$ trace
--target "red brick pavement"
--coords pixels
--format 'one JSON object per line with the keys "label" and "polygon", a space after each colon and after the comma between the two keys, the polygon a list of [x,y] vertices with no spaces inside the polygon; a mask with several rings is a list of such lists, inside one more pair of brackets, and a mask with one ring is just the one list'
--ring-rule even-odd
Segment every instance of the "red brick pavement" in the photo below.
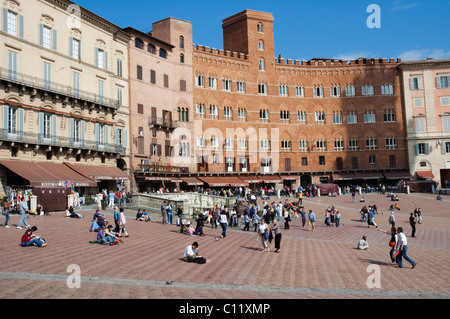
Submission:
{"label": "red brick pavement", "polygon": [[[418,263],[413,271],[408,262],[402,270],[389,265],[389,236],[358,221],[361,203],[352,203],[350,195],[333,198],[324,197],[303,199],[305,208],[314,210],[319,218],[315,232],[303,230],[299,219],[293,219],[290,230],[282,230],[282,253],[263,253],[254,232],[245,232],[239,229],[228,229],[226,239],[214,240],[221,230],[205,227],[206,237],[192,237],[178,233],[176,225],[161,225],[159,214],[152,214],[153,222],[139,222],[134,220],[135,210],[127,210],[129,238],[125,238],[123,244],[116,246],[104,246],[88,243],[96,238],[96,234],[88,231],[93,210],[79,211],[87,217],[78,220],[66,218],[59,212],[46,216],[28,217],[28,223],[38,227],[38,233],[50,243],[44,248],[31,247],[23,248],[18,245],[24,231],[15,228],[19,216],[12,216],[9,229],[0,228],[0,298],[89,299],[241,299],[350,298],[450,298],[449,238],[450,234],[449,197],[439,203],[432,194],[401,194],[399,203],[402,210],[396,213],[398,226],[404,226],[405,232],[409,237],[408,215],[419,202],[423,212],[423,224],[417,226],[417,238],[408,238],[408,255]],[[367,204],[376,203],[380,213],[375,218],[381,229],[388,229],[388,209],[391,203],[382,194],[364,195]],[[199,242],[201,253],[212,261],[202,266],[180,261],[185,247],[195,240]],[[324,209],[333,204],[341,210],[343,218],[341,227],[326,227],[321,220]],[[68,288],[66,281],[70,273],[66,268],[73,263],[81,268],[81,288]],[[378,265],[381,275],[381,288],[367,288],[368,265]],[[370,247],[367,251],[355,250],[356,243],[363,235],[367,236]],[[106,214],[111,219],[112,210],[107,210]]]}

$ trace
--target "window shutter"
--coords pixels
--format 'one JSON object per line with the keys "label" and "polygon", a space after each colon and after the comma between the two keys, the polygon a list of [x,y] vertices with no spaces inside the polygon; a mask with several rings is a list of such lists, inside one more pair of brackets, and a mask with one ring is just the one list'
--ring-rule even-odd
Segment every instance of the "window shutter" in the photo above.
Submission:
{"label": "window shutter", "polygon": [[74,58],[73,53],[73,37],[69,37],[69,56],[72,58]]}
{"label": "window shutter", "polygon": [[418,80],[418,89],[421,90],[422,88],[422,83],[421,78],[418,78],[417,82]]}
{"label": "window shutter", "polygon": [[43,140],[44,130],[44,113],[40,112],[39,115],[39,134],[38,139],[41,144]]}
{"label": "window shutter", "polygon": [[410,85],[410,90],[414,90],[414,79],[412,78],[409,79]]}
{"label": "window shutter", "polygon": [[19,28],[18,33],[20,38],[23,39],[24,37],[24,19],[23,15],[20,15],[18,16],[19,20]]}
{"label": "window shutter", "polygon": [[123,130],[123,146],[125,149],[128,148],[128,132],[127,130]]}
{"label": "window shutter", "polygon": [[415,147],[416,155],[419,155],[419,144],[416,144]]}
{"label": "window shutter", "polygon": [[105,143],[104,143],[106,147],[108,147],[109,141],[109,135],[108,130],[109,132],[109,126],[107,125],[104,126],[105,130],[104,135],[105,133],[105,140],[104,138]]}
{"label": "window shutter", "polygon": [[22,141],[24,140],[24,109],[20,108],[19,110],[18,108],[18,126],[19,140]]}
{"label": "window shutter", "polygon": [[70,118],[69,123],[69,142],[70,146],[73,146],[74,144],[74,118]]}
{"label": "window shutter", "polygon": [[95,123],[95,140],[97,148],[99,144],[100,129],[100,127],[99,123]]}
{"label": "window shutter", "polygon": [[442,142],[441,147],[441,149],[442,155],[446,154],[446,142]]}
{"label": "window shutter", "polygon": [[81,120],[80,125],[80,132],[81,146],[84,147],[85,145],[85,121],[83,120]]}
{"label": "window shutter", "polygon": [[7,32],[7,20],[8,10],[6,8],[2,8],[2,28],[3,32]]}
{"label": "window shutter", "polygon": [[95,50],[95,59],[94,63],[95,61],[95,66],[99,67],[98,66],[98,62],[99,64],[98,57],[99,52],[98,48],[94,48]]}
{"label": "window shutter", "polygon": [[55,144],[56,144],[57,140],[57,117],[56,115],[52,115],[51,119],[52,123],[51,125],[52,127],[52,143]]}
{"label": "window shutter", "polygon": [[430,148],[429,143],[425,143],[425,154],[428,155],[430,151]]}
{"label": "window shutter", "polygon": [[119,129],[117,128],[115,128],[115,137],[114,142],[115,146],[118,146],[119,145],[118,140],[119,133],[118,135],[118,133]]}
{"label": "window shutter", "polygon": [[44,26],[41,24],[39,24],[39,45],[42,46],[43,46],[43,30]]}
{"label": "window shutter", "polygon": [[53,51],[57,51],[57,30],[54,29],[52,30],[53,34],[53,40],[52,38],[53,42]]}
{"label": "window shutter", "polygon": [[104,52],[104,69],[107,70],[108,70],[108,54],[105,50]]}
{"label": "window shutter", "polygon": [[3,134],[5,135],[7,133],[8,129],[8,124],[9,106],[7,105],[3,105]]}
{"label": "window shutter", "polygon": [[157,147],[157,156],[161,156],[162,154],[162,148],[160,144],[158,144]]}

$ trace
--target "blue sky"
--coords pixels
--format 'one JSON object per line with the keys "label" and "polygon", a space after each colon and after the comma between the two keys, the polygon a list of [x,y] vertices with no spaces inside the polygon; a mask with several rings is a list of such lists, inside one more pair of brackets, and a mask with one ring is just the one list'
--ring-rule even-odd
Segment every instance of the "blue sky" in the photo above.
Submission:
{"label": "blue sky", "polygon": [[[275,1],[261,0],[222,1],[214,0],[164,0],[135,0],[131,1],[117,0],[74,0],[74,2],[123,28],[130,26],[149,33],[152,29],[152,23],[170,17],[176,18],[192,22],[194,43],[221,49],[223,49],[222,20],[246,9],[273,13],[274,23],[275,56],[281,55],[287,59],[308,60],[315,57],[345,59],[355,59],[359,57],[374,58],[399,58],[410,60],[433,58],[437,59],[450,58],[450,0],[307,0],[279,0]],[[369,4],[377,4],[380,9],[380,28],[368,28],[367,21],[374,11],[366,12]]]}

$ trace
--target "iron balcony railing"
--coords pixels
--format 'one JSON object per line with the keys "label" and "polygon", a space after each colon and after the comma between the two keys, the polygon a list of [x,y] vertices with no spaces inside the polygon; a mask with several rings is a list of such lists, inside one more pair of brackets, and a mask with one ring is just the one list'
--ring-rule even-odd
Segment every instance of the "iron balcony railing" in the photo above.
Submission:
{"label": "iron balcony railing", "polygon": [[116,109],[120,108],[120,102],[116,99],[107,98],[99,94],[94,93],[77,89],[72,86],[65,85],[51,81],[25,74],[3,68],[0,68],[0,79],[4,81],[48,92],[65,96],[83,101],[100,105],[106,107]]}
{"label": "iron balcony railing", "polygon": [[117,153],[121,155],[126,155],[126,149],[123,145],[97,142],[99,141],[77,139],[52,135],[16,131],[18,132],[10,132],[6,129],[0,129],[0,140],[4,142],[12,142],[24,144],[28,144],[46,146],[59,147],[75,149],[86,150],[109,153]]}

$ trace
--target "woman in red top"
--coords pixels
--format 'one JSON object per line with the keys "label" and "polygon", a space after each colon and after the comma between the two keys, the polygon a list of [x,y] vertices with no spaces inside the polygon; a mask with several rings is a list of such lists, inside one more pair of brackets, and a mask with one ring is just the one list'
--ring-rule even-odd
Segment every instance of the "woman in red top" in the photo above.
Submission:
{"label": "woman in red top", "polygon": [[33,246],[45,247],[48,244],[44,242],[39,238],[32,234],[32,230],[31,229],[27,229],[23,236],[22,235],[21,244],[22,247]]}

